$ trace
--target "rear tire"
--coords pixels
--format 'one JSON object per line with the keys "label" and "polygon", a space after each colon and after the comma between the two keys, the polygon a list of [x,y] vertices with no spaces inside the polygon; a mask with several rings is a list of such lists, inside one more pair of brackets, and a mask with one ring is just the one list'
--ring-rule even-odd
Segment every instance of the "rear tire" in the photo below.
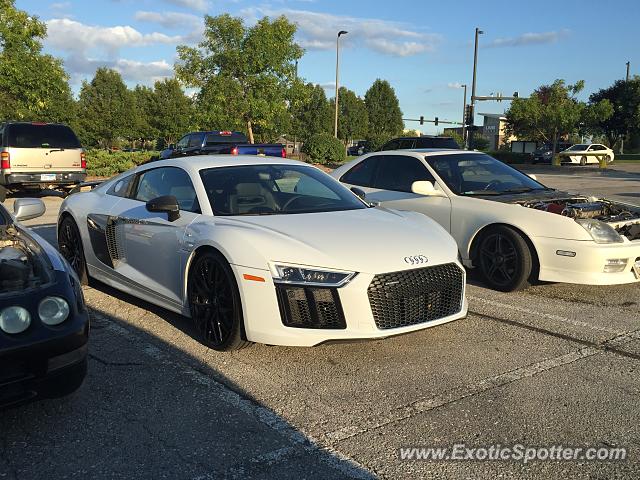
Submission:
{"label": "rear tire", "polygon": [[507,292],[525,289],[529,286],[529,279],[532,273],[534,265],[533,257],[528,245],[522,235],[512,228],[505,226],[495,226],[485,232],[479,240],[476,251],[474,262],[478,267],[485,283],[491,288],[500,291]]}
{"label": "rear tire", "polygon": [[585,166],[587,163],[587,158],[586,156],[582,156],[580,160],[580,164],[581,166]]}
{"label": "rear tire", "polygon": [[217,351],[226,351],[239,350],[252,344],[245,337],[241,299],[233,271],[224,257],[216,251],[205,251],[195,258],[189,272],[187,289],[190,312],[195,327],[203,344]]}
{"label": "rear tire", "polygon": [[77,275],[82,285],[88,285],[89,279],[81,236],[75,220],[70,215],[65,215],[58,226],[58,249],[62,255],[69,263]]}

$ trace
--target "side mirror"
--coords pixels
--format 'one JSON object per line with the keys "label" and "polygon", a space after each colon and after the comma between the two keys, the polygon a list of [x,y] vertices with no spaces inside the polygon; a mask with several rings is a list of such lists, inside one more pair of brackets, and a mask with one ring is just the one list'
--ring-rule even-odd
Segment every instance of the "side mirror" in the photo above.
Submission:
{"label": "side mirror", "polygon": [[46,209],[44,202],[40,199],[32,198],[22,198],[16,200],[13,207],[14,211],[14,215],[17,221],[24,221],[40,217],[45,213]]}
{"label": "side mirror", "polygon": [[532,179],[537,181],[537,176],[534,174],[528,174],[528,176]]}
{"label": "side mirror", "polygon": [[179,212],[180,208],[176,197],[171,195],[163,196],[151,200],[146,203],[146,208],[149,212],[166,213],[168,214],[168,221],[172,222],[181,217]]}
{"label": "side mirror", "polygon": [[433,183],[429,181],[416,181],[412,183],[411,190],[414,193],[419,195],[435,197],[441,197],[445,195],[442,191],[435,189]]}
{"label": "side mirror", "polygon": [[355,187],[351,187],[351,191],[362,200],[365,201],[366,194],[362,189]]}

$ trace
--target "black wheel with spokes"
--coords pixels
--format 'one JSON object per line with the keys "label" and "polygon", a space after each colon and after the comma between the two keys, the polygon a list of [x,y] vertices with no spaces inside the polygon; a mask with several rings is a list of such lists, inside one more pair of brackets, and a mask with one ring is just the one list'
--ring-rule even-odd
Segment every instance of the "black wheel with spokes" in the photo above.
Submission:
{"label": "black wheel with spokes", "polygon": [[85,256],[81,236],[75,221],[72,217],[65,215],[62,219],[58,227],[58,248],[61,254],[70,264],[78,276],[82,285],[88,285],[88,276]]}
{"label": "black wheel with spokes", "polygon": [[188,283],[188,298],[191,316],[203,343],[210,348],[221,351],[236,350],[248,346],[251,342],[246,341],[244,335],[242,310],[239,292],[232,270],[224,257],[215,251],[206,251],[195,258],[189,272]]}
{"label": "black wheel with spokes", "polygon": [[586,166],[587,162],[587,158],[586,156],[582,156],[580,160],[580,165],[582,166]]}
{"label": "black wheel with spokes", "polygon": [[476,263],[479,267],[486,284],[494,289],[505,292],[519,290],[527,287],[529,278],[533,268],[533,260],[531,252],[527,243],[519,233],[511,228],[504,226],[496,226],[484,233],[479,242],[476,254]]}

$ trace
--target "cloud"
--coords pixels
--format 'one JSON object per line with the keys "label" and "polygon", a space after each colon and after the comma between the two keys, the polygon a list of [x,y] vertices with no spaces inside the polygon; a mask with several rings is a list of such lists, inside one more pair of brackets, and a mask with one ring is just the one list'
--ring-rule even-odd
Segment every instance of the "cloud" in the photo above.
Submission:
{"label": "cloud", "polygon": [[175,30],[182,29],[189,29],[200,28],[203,23],[202,17],[192,14],[177,12],[163,12],[141,11],[137,11],[134,16],[135,20],[143,22],[154,23],[159,25],[167,29],[171,29]]}
{"label": "cloud", "polygon": [[561,39],[569,35],[570,31],[564,28],[563,30],[555,31],[532,33],[525,33],[516,37],[504,38],[498,38],[482,46],[487,48],[516,47],[529,45],[546,44],[555,43]]}
{"label": "cloud", "polygon": [[178,36],[169,36],[163,33],[156,32],[144,34],[130,26],[121,26],[107,27],[87,25],[70,19],[52,19],[47,21],[47,44],[56,49],[72,52],[84,52],[94,49],[104,50],[111,56],[115,56],[120,48],[127,47],[140,47],[155,44],[176,44],[182,39]]}
{"label": "cloud", "polygon": [[177,6],[182,7],[199,12],[203,13],[208,11],[211,6],[209,0],[163,0],[167,3]]}
{"label": "cloud", "polygon": [[336,35],[339,30],[345,30],[350,33],[340,39],[345,47],[361,44],[368,49],[387,55],[405,57],[435,50],[442,37],[438,34],[416,31],[401,23],[375,19],[368,19],[314,12],[304,10],[284,9],[273,10],[260,7],[253,7],[243,10],[241,14],[251,20],[256,20],[264,15],[273,16],[284,15],[298,26],[297,41],[303,47],[310,50],[325,50],[334,49],[336,44]]}
{"label": "cloud", "polygon": [[97,68],[102,67],[113,69],[119,72],[126,81],[145,83],[151,83],[173,75],[173,67],[164,60],[148,62],[143,62],[125,59],[107,60],[88,58],[82,55],[74,54],[65,59],[65,66],[70,72],[74,78],[78,80],[94,74]]}

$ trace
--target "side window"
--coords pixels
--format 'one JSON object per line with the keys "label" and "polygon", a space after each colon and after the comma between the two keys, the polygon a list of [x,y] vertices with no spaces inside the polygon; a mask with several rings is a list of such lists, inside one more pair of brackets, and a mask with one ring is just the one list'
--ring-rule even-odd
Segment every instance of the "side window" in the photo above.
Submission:
{"label": "side window", "polygon": [[399,146],[396,148],[401,149],[409,149],[414,148],[415,143],[415,139],[403,139],[399,141]]}
{"label": "side window", "polygon": [[375,172],[380,156],[372,156],[357,164],[350,170],[341,177],[340,181],[350,184],[367,187],[373,187],[373,181],[375,176]]}
{"label": "side window", "polygon": [[106,193],[110,195],[120,197],[124,197],[128,196],[134,175],[130,175],[120,179],[113,184]]}
{"label": "side window", "polygon": [[189,138],[188,148],[189,147],[201,147],[204,139],[204,135],[205,134],[202,133],[198,134],[191,134]]}
{"label": "side window", "polygon": [[190,135],[186,135],[183,137],[177,142],[176,147],[178,149],[183,149],[188,147]]}
{"label": "side window", "polygon": [[434,182],[434,179],[424,164],[414,157],[409,156],[389,155],[381,158],[377,176],[376,175],[375,187],[380,189],[405,192],[411,192],[411,186],[413,182],[423,180]]}
{"label": "side window", "polygon": [[163,167],[145,171],[140,175],[134,199],[144,202],[166,195],[171,195],[176,197],[181,210],[200,213],[199,205],[197,200],[197,196],[189,175],[182,169],[175,167]]}
{"label": "side window", "polygon": [[399,140],[392,140],[383,146],[382,150],[397,150],[399,146]]}

